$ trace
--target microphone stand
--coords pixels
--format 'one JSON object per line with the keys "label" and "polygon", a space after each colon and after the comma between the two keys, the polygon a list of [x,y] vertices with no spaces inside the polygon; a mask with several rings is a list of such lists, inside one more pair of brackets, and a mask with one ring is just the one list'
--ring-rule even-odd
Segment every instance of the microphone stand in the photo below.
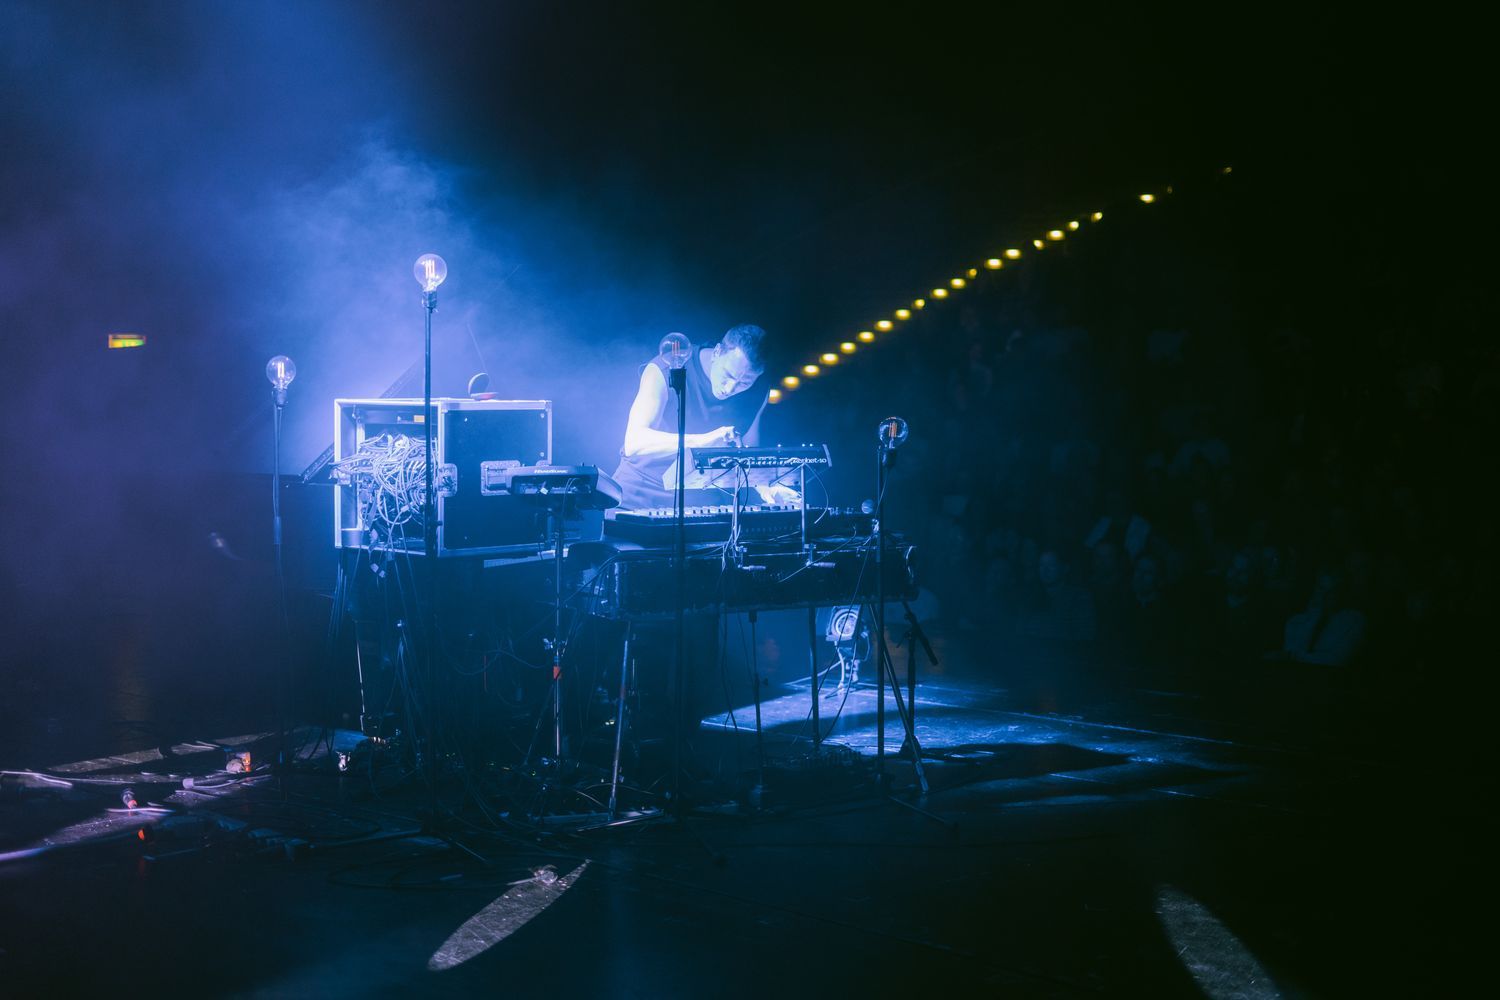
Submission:
{"label": "microphone stand", "polygon": [[[674,657],[675,674],[674,681],[672,793],[675,812],[681,817],[683,810],[681,787],[684,702],[686,689],[685,633],[686,568],[685,517],[685,439],[687,370],[684,366],[669,368],[669,385],[676,395],[677,407],[677,476],[675,486],[675,527],[674,554],[676,573]],[[692,351],[687,363],[697,363],[697,351]]]}
{"label": "microphone stand", "polygon": [[281,617],[283,646],[277,700],[277,735],[276,771],[283,795],[285,795],[285,775],[287,767],[287,704],[289,697],[291,662],[291,641],[283,558],[283,534],[280,507],[280,461],[283,412],[288,397],[284,386],[273,387],[273,417],[272,536],[275,568]]}
{"label": "microphone stand", "polygon": [[[424,564],[426,572],[423,657],[427,718],[427,743],[424,769],[426,774],[434,821],[436,817],[436,760],[434,715],[437,703],[434,648],[437,642],[436,580],[438,567],[434,456],[433,451],[432,366],[432,316],[436,306],[436,290],[428,290],[423,293],[425,317],[424,360],[424,391],[423,414],[425,458],[423,515],[424,533]],[[419,748],[421,738],[414,734]]]}
{"label": "microphone stand", "polygon": [[[889,678],[897,709],[905,730],[904,747],[910,749],[920,797],[924,799],[929,790],[922,761],[923,752],[915,732],[914,711],[914,684],[911,688],[913,698],[910,707],[903,697],[886,640],[884,548],[884,502],[889,468],[894,464],[897,447],[882,435],[877,452],[877,487],[876,514],[873,526],[874,543],[876,547],[876,602],[874,614],[878,648],[877,747],[877,779],[882,791],[890,787],[885,765],[885,681]],[[945,821],[898,799],[893,800],[948,826]]]}

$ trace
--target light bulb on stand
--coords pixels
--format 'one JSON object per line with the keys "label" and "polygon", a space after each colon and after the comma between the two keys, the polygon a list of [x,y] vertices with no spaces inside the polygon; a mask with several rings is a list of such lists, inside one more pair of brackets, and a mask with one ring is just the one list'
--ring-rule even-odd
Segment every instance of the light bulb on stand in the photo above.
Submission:
{"label": "light bulb on stand", "polygon": [[886,450],[892,450],[898,447],[908,439],[909,429],[905,420],[895,415],[882,420],[878,428],[877,436],[882,448]]}
{"label": "light bulb on stand", "polygon": [[679,332],[672,332],[663,337],[659,345],[659,353],[670,369],[682,369],[687,363],[691,350],[691,343],[685,335]]}
{"label": "light bulb on stand", "polygon": [[266,365],[266,376],[274,391],[276,404],[279,408],[286,403],[286,389],[296,377],[296,367],[289,357],[282,355],[274,356]]}
{"label": "light bulb on stand", "polygon": [[419,257],[415,263],[413,270],[414,276],[423,289],[424,294],[431,295],[446,280],[448,268],[443,258],[436,254],[428,253]]}

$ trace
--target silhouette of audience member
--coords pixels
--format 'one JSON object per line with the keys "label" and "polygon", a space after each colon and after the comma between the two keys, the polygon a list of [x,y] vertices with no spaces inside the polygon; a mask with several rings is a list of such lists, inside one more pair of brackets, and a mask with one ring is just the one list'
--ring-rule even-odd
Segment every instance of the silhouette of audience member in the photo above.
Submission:
{"label": "silhouette of audience member", "polygon": [[1094,601],[1087,589],[1068,582],[1068,567],[1055,551],[1047,550],[1038,559],[1038,582],[1041,590],[1019,618],[1020,634],[1036,638],[1080,642],[1092,641],[1098,631]]}
{"label": "silhouette of audience member", "polygon": [[1122,548],[1131,560],[1139,558],[1150,540],[1151,528],[1149,521],[1138,513],[1133,513],[1126,494],[1119,490],[1110,490],[1107,496],[1107,512],[1097,520],[1084,542],[1085,546],[1092,549],[1104,542],[1111,542]]}
{"label": "silhouette of audience member", "polygon": [[1319,574],[1306,610],[1289,618],[1285,624],[1283,647],[1276,658],[1311,664],[1342,666],[1352,661],[1363,642],[1367,625],[1365,614],[1348,604],[1346,583],[1339,574],[1331,570],[1325,570]]}

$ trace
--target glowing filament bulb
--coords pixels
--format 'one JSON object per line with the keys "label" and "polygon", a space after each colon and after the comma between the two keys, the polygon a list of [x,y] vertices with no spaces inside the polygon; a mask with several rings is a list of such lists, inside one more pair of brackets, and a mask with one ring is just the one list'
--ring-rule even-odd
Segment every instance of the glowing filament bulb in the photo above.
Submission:
{"label": "glowing filament bulb", "polygon": [[432,293],[445,281],[448,271],[446,263],[440,255],[428,253],[419,257],[414,265],[413,272],[416,279],[422,286],[425,293]]}

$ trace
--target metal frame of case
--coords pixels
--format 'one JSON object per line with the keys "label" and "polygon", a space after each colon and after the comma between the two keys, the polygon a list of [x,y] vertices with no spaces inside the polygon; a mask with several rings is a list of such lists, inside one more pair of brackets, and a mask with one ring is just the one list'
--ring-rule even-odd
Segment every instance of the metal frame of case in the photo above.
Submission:
{"label": "metal frame of case", "polygon": [[[365,415],[374,412],[394,418],[381,423],[381,431],[403,427],[408,435],[420,435],[424,428],[421,420],[422,398],[342,398],[334,400],[333,462],[355,453],[365,440],[368,419]],[[444,397],[431,400],[437,424],[432,447],[437,471],[455,464],[449,454],[448,425],[450,415],[534,410],[545,424],[545,450],[535,454],[485,455],[484,462],[513,460],[519,465],[548,465],[552,457],[552,402],[548,400],[478,400]],[[450,497],[439,491],[436,506],[438,522],[437,539],[438,557],[520,554],[539,550],[543,546],[539,540],[468,546],[447,544],[451,536],[447,519]],[[339,548],[366,548],[368,527],[360,522],[358,508],[351,495],[351,487],[336,485],[334,497],[334,545]],[[457,484],[466,504],[471,501],[466,490],[472,478],[476,493],[479,487],[479,462],[475,461],[472,471],[456,466]],[[506,505],[515,497],[485,497],[484,504]],[[419,537],[414,545],[401,551],[420,555],[422,547]]]}

